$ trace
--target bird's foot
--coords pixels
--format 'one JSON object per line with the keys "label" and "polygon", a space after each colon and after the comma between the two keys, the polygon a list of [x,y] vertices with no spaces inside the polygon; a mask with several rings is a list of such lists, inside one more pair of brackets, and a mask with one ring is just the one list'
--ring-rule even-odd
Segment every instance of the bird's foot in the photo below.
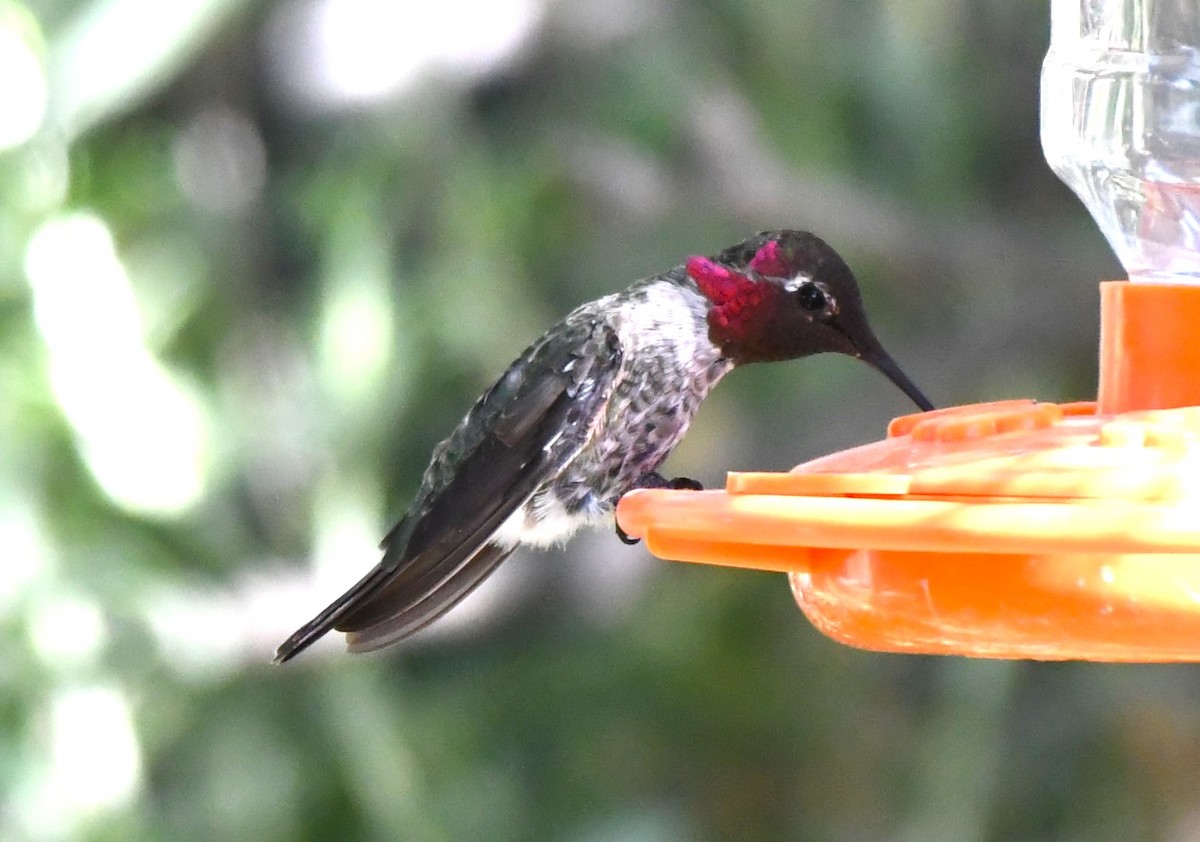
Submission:
{"label": "bird's foot", "polygon": [[[703,490],[703,484],[693,479],[685,477],[677,477],[668,479],[656,472],[646,472],[637,482],[631,490],[642,489],[665,489],[699,491]],[[633,537],[626,533],[613,519],[618,539],[627,545],[634,545],[640,542],[639,538]]]}
{"label": "bird's foot", "polygon": [[639,489],[658,489],[689,490],[696,491],[703,490],[703,484],[693,479],[685,477],[677,477],[668,479],[656,472],[647,472],[636,482],[632,490]]}

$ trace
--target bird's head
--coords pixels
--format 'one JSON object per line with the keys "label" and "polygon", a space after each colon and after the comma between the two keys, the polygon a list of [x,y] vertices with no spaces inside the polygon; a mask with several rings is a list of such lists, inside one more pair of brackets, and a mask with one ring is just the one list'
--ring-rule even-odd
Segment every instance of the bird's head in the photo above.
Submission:
{"label": "bird's head", "polygon": [[726,358],[737,364],[786,360],[824,353],[841,353],[861,359],[883,373],[924,411],[934,408],[885,351],[869,325],[857,281],[840,255],[816,235],[802,231],[782,230],[758,234],[712,258],[692,257],[686,263],[686,272],[711,305],[708,314],[709,337]]}

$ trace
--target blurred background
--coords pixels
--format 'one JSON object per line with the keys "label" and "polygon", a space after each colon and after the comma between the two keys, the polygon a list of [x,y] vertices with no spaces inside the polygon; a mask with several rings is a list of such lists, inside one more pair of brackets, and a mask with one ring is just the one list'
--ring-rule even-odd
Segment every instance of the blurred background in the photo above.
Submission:
{"label": "blurred background", "polygon": [[[348,657],[332,639],[283,669],[269,665],[275,644],[377,561],[376,544],[412,494],[430,450],[515,354],[572,306],[768,227],[805,227],[824,235],[858,271],[879,336],[936,404],[1019,397],[1074,401],[1095,395],[1097,282],[1122,273],[1089,217],[1043,163],[1037,139],[1038,71],[1049,33],[1047,4],[1012,0],[489,0],[92,0],[0,0],[0,838],[7,840],[1008,840],[1200,840],[1200,673],[1195,668],[980,662],[870,654],[836,646],[808,627],[781,577],[660,562],[604,531],[580,537],[562,551],[520,553],[445,622],[382,656]],[[826,358],[735,372],[712,395],[667,469],[718,486],[728,469],[776,469],[875,438],[909,405],[880,375],[849,359]]]}

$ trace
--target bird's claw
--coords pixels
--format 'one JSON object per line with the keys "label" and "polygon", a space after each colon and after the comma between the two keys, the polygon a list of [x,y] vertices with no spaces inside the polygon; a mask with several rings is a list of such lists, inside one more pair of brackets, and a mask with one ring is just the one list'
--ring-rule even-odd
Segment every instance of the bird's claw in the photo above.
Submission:
{"label": "bird's claw", "polygon": [[[632,490],[641,489],[662,489],[700,491],[704,490],[701,483],[693,479],[685,477],[666,478],[656,472],[648,472],[642,476]],[[641,539],[629,535],[614,521],[617,538],[627,545],[636,545]]]}
{"label": "bird's claw", "polygon": [[614,521],[615,529],[618,539],[623,543],[630,546],[640,543],[641,539],[636,537],[631,536],[622,529],[621,526]]}

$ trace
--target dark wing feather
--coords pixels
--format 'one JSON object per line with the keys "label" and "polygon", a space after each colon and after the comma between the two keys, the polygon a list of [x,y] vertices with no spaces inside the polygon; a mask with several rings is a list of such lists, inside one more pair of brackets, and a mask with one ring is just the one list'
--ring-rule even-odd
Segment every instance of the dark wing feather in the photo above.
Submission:
{"label": "dark wing feather", "polygon": [[376,648],[402,639],[453,607],[493,570],[509,552],[487,543],[498,527],[581,450],[604,406],[620,371],[622,352],[617,334],[612,327],[580,310],[524,353],[482,398],[435,453],[413,506],[385,540],[385,556],[374,569],[280,646],[275,661],[286,662],[331,629],[351,632],[353,649]]}
{"label": "dark wing feather", "polygon": [[507,548],[495,543],[487,543],[481,547],[437,588],[436,594],[419,601],[401,613],[378,622],[359,631],[348,631],[346,637],[349,651],[356,653],[374,651],[406,638],[432,623],[463,599],[489,576],[513,551],[515,547]]}

